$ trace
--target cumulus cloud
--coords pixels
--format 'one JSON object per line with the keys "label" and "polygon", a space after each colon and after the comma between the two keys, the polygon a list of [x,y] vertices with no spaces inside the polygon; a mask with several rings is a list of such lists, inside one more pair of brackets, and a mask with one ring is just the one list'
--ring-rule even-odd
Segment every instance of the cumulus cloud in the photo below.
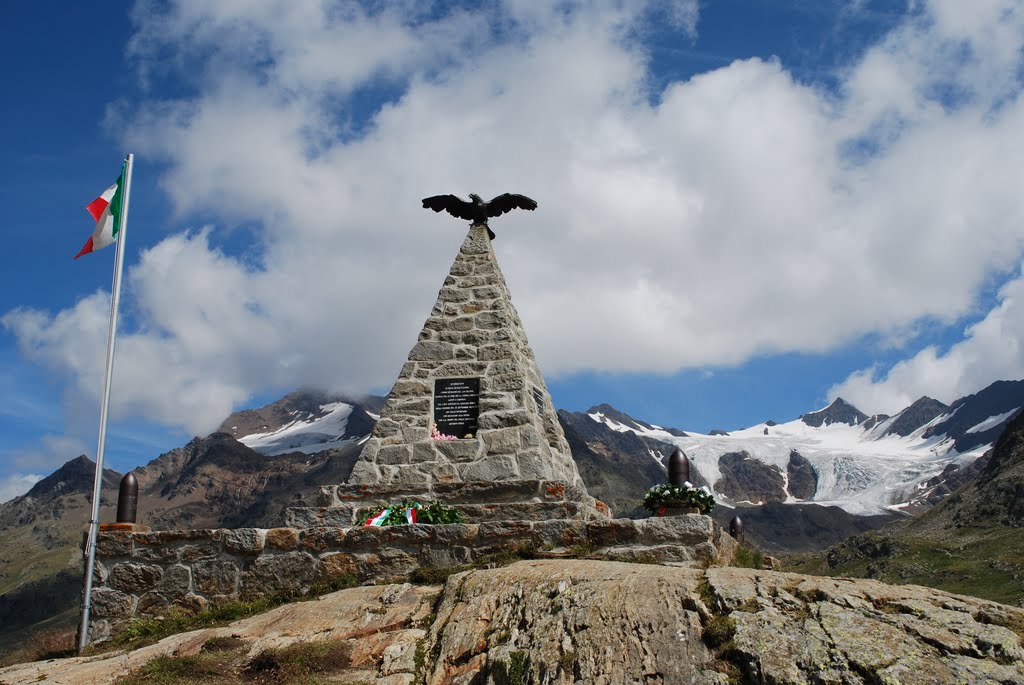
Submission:
{"label": "cumulus cloud", "polygon": [[0,480],[0,503],[8,501],[16,497],[24,494],[30,490],[32,486],[44,477],[36,474],[12,474]]}
{"label": "cumulus cloud", "polygon": [[[116,410],[206,432],[255,390],[311,384],[339,388],[386,387],[399,371],[466,227],[420,209],[419,198],[441,192],[524,192],[540,201],[538,212],[498,219],[495,249],[545,373],[564,374],[587,369],[658,372],[740,362],[760,354],[790,351],[823,352],[872,332],[895,335],[920,320],[952,324],[971,314],[980,288],[1015,267],[1024,245],[1018,183],[1024,172],[1024,111],[1018,79],[1024,21],[1018,3],[986,1],[965,21],[956,0],[928,2],[842,74],[838,92],[800,82],[778,61],[744,59],[654,92],[644,38],[667,11],[683,41],[697,29],[697,2],[583,1],[549,4],[512,0],[478,5],[412,3],[204,3],[138,4],[132,50],[147,94],[134,104],[119,103],[110,111],[131,150],[167,164],[161,181],[183,223],[198,215],[212,222],[205,230],[167,236],[130,268],[128,299],[135,322],[118,351]],[[104,345],[107,294],[98,293],[55,315],[19,309],[3,318],[27,354],[70,378],[82,391],[95,385],[94,353]],[[224,246],[240,233],[252,236],[252,247],[238,255]]]}
{"label": "cumulus cloud", "polygon": [[966,328],[963,340],[944,351],[932,346],[926,347],[911,358],[900,362],[885,372],[872,368],[857,371],[829,390],[830,399],[841,396],[857,406],[871,407],[873,412],[895,413],[925,394],[948,404],[997,380],[1024,378],[1024,275],[1007,283],[999,292],[999,303],[980,321]]}

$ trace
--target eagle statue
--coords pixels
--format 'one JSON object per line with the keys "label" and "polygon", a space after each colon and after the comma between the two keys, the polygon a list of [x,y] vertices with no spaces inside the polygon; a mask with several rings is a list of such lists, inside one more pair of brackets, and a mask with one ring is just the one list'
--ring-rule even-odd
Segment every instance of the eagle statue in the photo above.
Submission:
{"label": "eagle statue", "polygon": [[469,203],[452,194],[434,196],[423,199],[423,207],[437,212],[446,211],[454,217],[471,221],[473,225],[481,225],[487,228],[490,239],[494,239],[495,235],[488,225],[488,218],[496,217],[515,209],[534,210],[537,206],[537,202],[528,197],[518,194],[506,193],[495,197],[488,202],[483,201],[479,195],[471,193]]}

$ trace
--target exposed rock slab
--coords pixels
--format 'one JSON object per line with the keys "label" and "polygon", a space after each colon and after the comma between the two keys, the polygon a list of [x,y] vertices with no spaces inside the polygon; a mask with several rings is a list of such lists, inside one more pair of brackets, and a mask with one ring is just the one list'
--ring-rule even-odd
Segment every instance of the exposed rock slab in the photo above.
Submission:
{"label": "exposed rock slab", "polygon": [[106,683],[160,655],[192,655],[213,637],[238,636],[251,642],[249,653],[303,641],[339,639],[352,641],[353,664],[349,680],[405,685],[487,685],[571,683],[669,685],[745,683],[873,685],[877,683],[924,684],[1024,684],[1024,610],[916,586],[891,586],[875,581],[831,578],[734,568],[692,569],[643,564],[571,560],[537,560],[451,575],[443,589],[402,584],[344,590],[315,601],[295,603],[224,627],[177,635],[136,651],[15,666],[0,670],[0,684],[44,681],[58,685]]}

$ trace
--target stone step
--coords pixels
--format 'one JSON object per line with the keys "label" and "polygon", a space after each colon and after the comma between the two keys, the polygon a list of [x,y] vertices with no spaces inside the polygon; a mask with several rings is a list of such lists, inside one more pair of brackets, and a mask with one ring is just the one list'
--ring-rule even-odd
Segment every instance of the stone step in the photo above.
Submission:
{"label": "stone step", "polygon": [[396,503],[408,498],[440,502],[447,505],[464,504],[525,502],[584,502],[601,509],[604,505],[595,505],[596,500],[580,488],[563,481],[539,480],[509,480],[505,481],[482,481],[396,485],[365,484],[357,485],[332,485],[320,486],[316,503],[323,507],[337,506],[357,503],[367,506],[378,504],[384,505]]}
{"label": "stone step", "polygon": [[[497,522],[501,521],[608,520],[608,512],[586,502],[558,501],[554,502],[497,502],[480,504],[456,503],[448,505],[460,512],[467,523]],[[362,502],[341,504],[327,507],[290,507],[285,510],[285,526],[293,528],[305,529],[323,527],[335,527],[348,528],[354,526],[360,513],[377,508],[371,503]]]}

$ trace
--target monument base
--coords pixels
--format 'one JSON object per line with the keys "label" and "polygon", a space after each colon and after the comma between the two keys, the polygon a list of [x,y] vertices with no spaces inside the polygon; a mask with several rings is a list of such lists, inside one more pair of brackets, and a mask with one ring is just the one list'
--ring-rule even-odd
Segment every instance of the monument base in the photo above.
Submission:
{"label": "monument base", "polygon": [[539,480],[495,481],[432,483],[413,485],[390,485],[370,484],[322,486],[318,494],[319,507],[291,507],[285,510],[285,525],[292,528],[349,527],[355,525],[361,512],[396,504],[407,498],[422,502],[435,501],[458,510],[468,522],[572,520],[609,520],[612,513],[605,504],[588,495],[583,489],[563,481]]}

